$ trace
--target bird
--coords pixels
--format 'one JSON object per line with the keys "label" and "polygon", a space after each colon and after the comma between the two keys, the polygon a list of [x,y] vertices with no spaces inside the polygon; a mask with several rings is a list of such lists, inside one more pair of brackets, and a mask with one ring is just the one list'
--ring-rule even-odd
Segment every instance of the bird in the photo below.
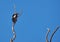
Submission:
{"label": "bird", "polygon": [[12,16],[12,20],[15,25],[16,22],[18,17],[18,13],[14,13]]}

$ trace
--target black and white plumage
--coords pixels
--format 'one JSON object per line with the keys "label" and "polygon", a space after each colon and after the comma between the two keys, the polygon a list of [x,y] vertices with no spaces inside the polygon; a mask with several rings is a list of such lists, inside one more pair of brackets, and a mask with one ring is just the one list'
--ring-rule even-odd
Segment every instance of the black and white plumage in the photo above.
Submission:
{"label": "black and white plumage", "polygon": [[18,13],[15,13],[12,15],[12,19],[13,23],[16,23],[18,17]]}

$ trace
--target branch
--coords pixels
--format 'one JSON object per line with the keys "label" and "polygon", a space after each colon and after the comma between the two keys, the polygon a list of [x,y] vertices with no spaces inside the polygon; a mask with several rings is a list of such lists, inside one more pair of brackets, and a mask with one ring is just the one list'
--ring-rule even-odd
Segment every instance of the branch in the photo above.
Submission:
{"label": "branch", "polygon": [[50,31],[49,27],[48,30],[46,34],[46,42],[48,42],[48,35]]}
{"label": "branch", "polygon": [[13,42],[12,38],[11,40],[10,38],[10,42]]}
{"label": "branch", "polygon": [[14,29],[14,25],[15,25],[13,22],[12,27],[13,38],[10,39],[10,42],[13,42],[14,41],[16,37],[16,33]]}
{"label": "branch", "polygon": [[60,27],[59,25],[53,32],[50,39],[50,42],[52,42],[52,39],[54,35]]}

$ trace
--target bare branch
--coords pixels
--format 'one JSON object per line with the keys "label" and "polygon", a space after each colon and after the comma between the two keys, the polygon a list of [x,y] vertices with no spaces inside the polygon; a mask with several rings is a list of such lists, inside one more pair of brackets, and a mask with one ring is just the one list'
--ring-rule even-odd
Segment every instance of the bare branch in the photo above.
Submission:
{"label": "bare branch", "polygon": [[13,42],[14,41],[16,37],[16,33],[14,29],[14,25],[16,24],[12,23],[12,28],[13,38],[10,39],[10,42]]}
{"label": "bare branch", "polygon": [[16,36],[16,33],[14,29],[14,24],[13,22],[12,28],[13,38],[11,39],[15,40]]}
{"label": "bare branch", "polygon": [[46,42],[50,42],[48,40],[48,35],[50,31],[49,27],[48,30],[46,34]]}
{"label": "bare branch", "polygon": [[50,42],[52,42],[52,39],[54,35],[60,27],[59,25],[53,32],[50,39]]}
{"label": "bare branch", "polygon": [[10,42],[13,42],[12,38],[11,40],[10,38]]}

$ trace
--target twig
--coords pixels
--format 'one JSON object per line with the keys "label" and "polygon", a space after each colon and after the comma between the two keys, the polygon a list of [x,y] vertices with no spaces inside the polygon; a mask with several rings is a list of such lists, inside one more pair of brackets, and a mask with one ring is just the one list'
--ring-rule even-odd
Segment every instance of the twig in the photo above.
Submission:
{"label": "twig", "polygon": [[48,35],[50,31],[49,27],[48,30],[46,34],[46,42],[50,42],[48,40]]}
{"label": "twig", "polygon": [[15,33],[14,26],[15,24],[13,22],[12,30],[13,36],[13,40],[15,40],[16,36],[16,31]]}
{"label": "twig", "polygon": [[12,27],[13,38],[10,39],[10,42],[13,42],[14,41],[16,37],[16,33],[14,29],[14,25],[15,25],[13,22]]}
{"label": "twig", "polygon": [[53,32],[50,39],[50,42],[52,42],[52,39],[57,30],[60,28],[60,26],[58,26]]}

